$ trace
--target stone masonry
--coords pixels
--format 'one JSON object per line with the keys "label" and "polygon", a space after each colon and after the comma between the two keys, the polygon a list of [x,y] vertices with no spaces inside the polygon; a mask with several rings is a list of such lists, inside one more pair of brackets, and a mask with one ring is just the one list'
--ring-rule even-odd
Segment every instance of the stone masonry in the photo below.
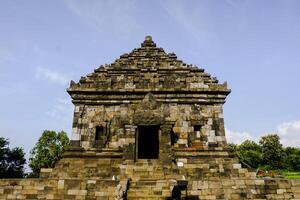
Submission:
{"label": "stone masonry", "polygon": [[223,105],[227,96],[230,92],[226,83],[220,84],[217,79],[196,66],[184,63],[173,53],[166,53],[162,48],[158,48],[150,36],[147,36],[140,47],[127,54],[123,54],[112,64],[99,66],[93,73],[83,76],[77,84],[72,80],[67,91],[71,96],[74,107],[73,131],[70,149],[63,156],[53,169],[41,169],[41,179],[6,179],[0,180],[0,199],[97,199],[101,200],[118,199],[294,199],[300,199],[300,180],[270,179],[256,179],[256,173],[242,167],[228,150],[225,136],[223,112]]}

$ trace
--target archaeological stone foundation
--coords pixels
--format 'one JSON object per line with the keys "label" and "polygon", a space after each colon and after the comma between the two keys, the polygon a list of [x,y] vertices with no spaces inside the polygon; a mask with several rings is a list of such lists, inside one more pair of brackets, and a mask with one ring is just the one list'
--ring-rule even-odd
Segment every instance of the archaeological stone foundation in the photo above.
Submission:
{"label": "archaeological stone foundation", "polygon": [[0,179],[0,199],[88,199],[95,200],[182,199],[300,199],[300,180],[270,179],[258,179],[253,171],[243,168],[228,150],[226,140],[224,126],[223,106],[227,96],[230,92],[226,83],[219,83],[217,79],[196,66],[184,63],[173,53],[166,53],[163,49],[156,46],[151,37],[147,36],[140,47],[122,55],[111,64],[107,65],[102,65],[91,73],[81,78],[78,83],[71,81],[70,86],[67,90],[71,97],[74,105],[73,133],[70,147],[53,169],[42,169],[39,179]]}

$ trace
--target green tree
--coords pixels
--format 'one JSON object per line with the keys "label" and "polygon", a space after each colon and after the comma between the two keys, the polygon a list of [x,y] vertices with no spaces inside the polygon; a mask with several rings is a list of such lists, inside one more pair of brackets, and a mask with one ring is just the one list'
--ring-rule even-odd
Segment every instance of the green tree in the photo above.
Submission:
{"label": "green tree", "polygon": [[251,140],[246,140],[240,145],[240,149],[245,151],[250,150],[258,151],[261,152],[261,148],[260,145],[255,142]]}
{"label": "green tree", "polygon": [[30,161],[29,165],[32,170],[32,173],[28,176],[31,177],[38,177],[40,172],[41,168],[53,168],[58,160],[60,160],[65,149],[68,148],[69,144],[69,140],[66,133],[63,131],[57,132],[53,131],[45,130],[33,149],[32,149],[30,153],[31,153],[29,160]]}
{"label": "green tree", "polygon": [[257,168],[261,165],[262,161],[262,153],[261,148],[258,144],[253,141],[249,140],[245,140],[241,145],[232,144],[228,145],[235,155],[239,160],[245,167]]}
{"label": "green tree", "polygon": [[24,177],[24,166],[26,163],[26,159],[24,158],[25,154],[22,148],[17,147],[12,149],[9,148],[9,142],[6,138],[0,137],[0,178],[20,178]]}
{"label": "green tree", "polygon": [[245,140],[240,146],[240,151],[242,155],[242,161],[247,164],[253,168],[257,168],[261,165],[263,160],[262,151],[261,147],[256,143],[255,142],[250,140]]}
{"label": "green tree", "polygon": [[272,169],[279,169],[284,167],[283,159],[284,157],[284,153],[282,145],[280,142],[280,137],[276,134],[270,134],[262,137],[261,138],[259,142],[261,146],[263,156],[264,164],[269,166]]}
{"label": "green tree", "polygon": [[291,147],[286,147],[284,150],[285,154],[284,155],[283,163],[284,163],[286,169],[293,171],[300,171],[300,150],[299,148]]}
{"label": "green tree", "polygon": [[229,148],[243,165],[244,167],[259,168],[266,170],[281,170],[300,171],[300,148],[293,147],[289,147],[283,148],[282,144],[280,143],[280,139],[278,135],[274,134],[270,134],[271,135],[262,136],[258,144],[253,141],[249,140],[244,141],[241,145],[233,144],[229,144]]}

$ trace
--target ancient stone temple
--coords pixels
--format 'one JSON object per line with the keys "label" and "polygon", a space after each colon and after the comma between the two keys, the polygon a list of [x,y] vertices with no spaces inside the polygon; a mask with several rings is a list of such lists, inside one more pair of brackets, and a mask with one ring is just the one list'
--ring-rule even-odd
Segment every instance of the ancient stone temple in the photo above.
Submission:
{"label": "ancient stone temple", "polygon": [[[226,149],[226,142],[224,130],[223,107],[226,97],[230,92],[226,84],[219,84],[216,78],[212,77],[201,69],[195,66],[187,64],[178,59],[174,53],[168,54],[161,48],[157,48],[151,37],[147,36],[140,48],[134,49],[130,54],[124,54],[112,64],[101,66],[92,73],[80,79],[79,83],[72,82],[67,91],[72,98],[75,108],[73,126],[73,139],[72,144],[77,150],[71,151],[73,156],[74,151],[80,152],[82,158],[86,155],[100,157],[104,155],[113,159],[121,164],[138,163],[142,161],[150,165],[162,166],[172,169],[183,168],[198,156],[209,155],[228,156]],[[193,159],[187,162],[187,154],[192,154]],[[149,174],[140,174],[149,178]],[[116,160],[116,156],[122,158]]]}
{"label": "ancient stone temple", "polygon": [[74,107],[73,132],[71,146],[53,169],[42,169],[40,179],[7,179],[0,181],[0,199],[98,199],[102,200],[115,199],[238,199],[295,199],[300,198],[300,180],[268,179],[256,179],[256,173],[242,167],[227,149],[224,126],[223,107],[227,96],[230,92],[226,83],[219,83],[217,79],[196,66],[184,63],[173,53],[166,53],[163,49],[156,46],[151,37],[147,36],[140,47],[122,55],[112,64],[100,66],[92,73],[82,77],[78,83],[72,81],[67,91],[71,96]]}

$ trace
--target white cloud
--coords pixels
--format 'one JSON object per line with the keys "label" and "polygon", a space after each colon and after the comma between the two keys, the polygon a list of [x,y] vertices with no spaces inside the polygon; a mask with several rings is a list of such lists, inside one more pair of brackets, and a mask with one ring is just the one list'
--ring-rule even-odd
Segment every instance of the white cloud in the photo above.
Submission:
{"label": "white cloud", "polygon": [[56,100],[56,104],[53,106],[51,110],[45,112],[46,115],[52,118],[65,121],[69,121],[71,117],[72,119],[73,106],[70,99],[57,98]]}
{"label": "white cloud", "polygon": [[[300,147],[300,120],[297,121],[285,122],[284,122],[278,125],[276,129],[275,128],[273,132],[269,132],[261,135],[273,134],[277,134],[280,136],[280,140],[283,145],[286,146]],[[225,128],[226,134],[227,142],[230,143],[240,144],[247,139],[251,140],[258,141],[260,136],[255,136],[246,131],[233,131],[229,129]]]}
{"label": "white cloud", "polygon": [[136,0],[92,0],[88,1],[70,0],[64,0],[68,8],[77,15],[78,15],[83,22],[89,26],[102,33],[107,32],[115,34],[124,35],[124,34],[129,35],[137,31],[139,27],[136,20],[137,18],[134,14],[136,11]]}
{"label": "white cloud", "polygon": [[227,140],[228,143],[240,144],[246,140],[248,139],[249,140],[254,140],[255,142],[255,138],[248,132],[244,131],[233,131],[226,128],[225,131],[225,133]]}
{"label": "white cloud", "polygon": [[216,39],[216,35],[214,31],[211,31],[212,28],[210,24],[211,23],[210,18],[205,7],[200,4],[199,4],[195,7],[191,8],[187,7],[187,6],[184,2],[167,0],[168,1],[162,1],[162,6],[165,11],[171,16],[171,18],[175,20],[177,24],[181,27],[184,32],[186,32],[192,36],[194,40],[199,42],[203,44],[213,41],[208,39]]}
{"label": "white cloud", "polygon": [[65,75],[61,73],[50,69],[39,67],[36,70],[35,74],[36,78],[42,79],[46,79],[48,81],[62,85],[65,85],[69,83],[70,79]]}
{"label": "white cloud", "polygon": [[281,143],[285,146],[291,146],[300,147],[300,120],[298,121],[286,122],[279,124],[277,128],[277,132],[281,139]]}

